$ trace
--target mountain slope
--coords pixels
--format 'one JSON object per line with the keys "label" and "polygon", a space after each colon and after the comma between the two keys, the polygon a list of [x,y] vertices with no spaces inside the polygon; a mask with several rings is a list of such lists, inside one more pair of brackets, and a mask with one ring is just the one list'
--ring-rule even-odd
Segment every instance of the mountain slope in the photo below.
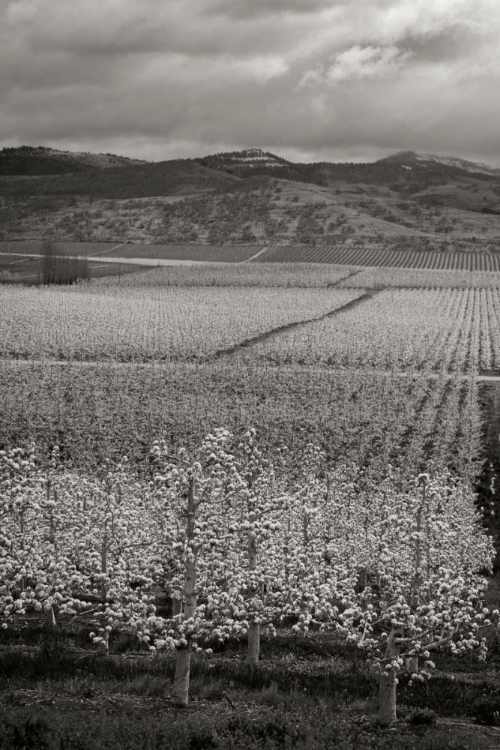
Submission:
{"label": "mountain slope", "polygon": [[198,161],[221,171],[227,171],[242,178],[271,177],[313,184],[332,189],[342,189],[346,184],[355,185],[364,190],[377,187],[386,187],[404,199],[423,205],[453,208],[467,211],[497,213],[500,194],[500,169],[454,157],[444,157],[407,151],[401,152],[371,163],[292,163],[267,152],[252,150],[207,156]]}
{"label": "mountain slope", "polygon": [[250,148],[241,151],[231,152],[223,152],[192,160],[206,167],[223,171],[234,174],[243,175],[251,174],[263,169],[279,169],[289,165],[293,166],[292,163],[269,152],[265,152],[257,148]]}
{"label": "mountain slope", "polygon": [[451,171],[456,171],[479,175],[489,176],[500,179],[500,169],[478,162],[473,162],[457,157],[446,157],[430,154],[419,153],[411,151],[402,151],[377,161],[376,164],[387,164],[398,165],[410,169],[415,169],[415,168],[436,170],[443,167]]}
{"label": "mountain slope", "polygon": [[94,198],[138,198],[191,193],[209,189],[225,189],[232,185],[237,178],[224,173],[209,169],[188,160],[173,160],[163,162],[142,164],[114,169],[88,169],[70,174],[24,177],[0,177],[0,195],[12,198],[23,199],[35,196],[90,196]]}
{"label": "mountain slope", "polygon": [[117,168],[143,164],[141,160],[133,159],[112,154],[98,154],[82,152],[72,152],[43,147],[22,146],[13,148],[5,148],[0,150],[0,175],[43,175],[73,173],[93,169],[100,169]]}
{"label": "mountain slope", "polygon": [[[430,249],[484,247],[497,253],[500,246],[500,170],[478,171],[482,166],[456,159],[403,152],[370,164],[335,163],[296,164],[258,149],[224,153],[195,160],[189,159],[113,167],[81,166],[81,170],[67,174],[0,176],[0,240],[52,238],[64,241],[84,241],[217,244],[226,243],[279,243],[334,244],[420,246]],[[39,150],[34,148],[25,158],[38,158]]]}

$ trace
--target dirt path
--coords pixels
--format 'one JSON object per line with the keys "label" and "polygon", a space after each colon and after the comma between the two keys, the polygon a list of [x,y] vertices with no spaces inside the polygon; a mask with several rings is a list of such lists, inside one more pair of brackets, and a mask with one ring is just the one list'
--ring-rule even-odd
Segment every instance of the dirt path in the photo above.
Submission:
{"label": "dirt path", "polygon": [[262,255],[270,249],[266,246],[254,255],[247,259],[240,262],[244,264],[249,263]]}
{"label": "dirt path", "polygon": [[[24,367],[31,366],[35,367],[46,366],[77,367],[91,367],[102,366],[110,368],[137,368],[168,369],[180,364],[184,368],[198,369],[201,362],[208,365],[214,363],[213,354],[209,359],[200,360],[195,363],[177,360],[168,362],[155,360],[145,361],[91,360],[61,360],[50,358],[43,359],[35,358],[28,359],[24,358],[0,357],[0,366]],[[431,380],[436,380],[442,378],[468,380],[472,377],[479,383],[500,383],[500,375],[474,375],[450,372],[408,371],[394,371],[385,369],[361,368],[336,368],[327,366],[286,364],[278,366],[281,372],[288,371],[292,373],[298,370],[317,373],[321,372],[335,374],[341,374],[358,373],[363,370],[368,377],[382,377],[425,378]],[[301,325],[310,321],[300,321],[302,322],[286,325]],[[331,311],[328,315],[333,315],[337,311]],[[278,333],[274,328],[271,335]]]}
{"label": "dirt path", "polygon": [[[334,282],[327,284],[327,288],[331,288],[338,287],[344,282],[353,277],[361,273],[366,269],[357,269],[349,272],[347,276],[341,278]],[[380,289],[372,289],[371,291],[383,291]],[[360,287],[360,289],[365,289],[365,287]],[[349,288],[351,287],[346,287]],[[357,287],[352,287],[355,288]]]}
{"label": "dirt path", "polygon": [[[205,261],[197,260],[171,259],[135,258],[117,257],[112,257],[100,255],[72,256],[65,255],[64,258],[77,260],[85,257],[92,262],[110,263],[153,267],[164,266],[182,266],[205,265],[229,265],[225,262]],[[34,253],[10,253],[0,253],[0,255],[19,256],[27,258],[38,258],[42,255]],[[238,265],[241,263],[234,263],[230,265]]]}
{"label": "dirt path", "polygon": [[230,347],[217,351],[213,356],[214,360],[226,356],[230,356],[235,353],[272,338],[284,332],[313,322],[317,322],[334,316],[358,305],[375,296],[380,290],[370,290],[345,304],[320,316],[285,324],[249,338]]}

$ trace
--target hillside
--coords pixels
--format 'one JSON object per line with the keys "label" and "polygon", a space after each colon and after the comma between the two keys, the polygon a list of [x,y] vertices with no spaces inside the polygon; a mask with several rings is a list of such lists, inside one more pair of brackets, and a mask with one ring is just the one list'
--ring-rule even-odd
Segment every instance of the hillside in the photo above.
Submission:
{"label": "hillside", "polygon": [[[258,149],[212,155],[200,160],[176,160],[108,168],[83,167],[78,172],[37,176],[0,176],[0,240],[30,240],[48,237],[62,241],[219,244],[224,243],[293,243],[407,247],[443,250],[452,245],[457,250],[491,252],[500,250],[500,170],[459,159],[403,152],[370,164],[295,164]],[[38,149],[33,149],[30,158],[37,158]]]}
{"label": "hillside", "polygon": [[28,198],[34,196],[86,196],[94,198],[138,198],[186,193],[209,189],[224,188],[230,185],[236,178],[201,166],[187,160],[172,160],[163,162],[126,166],[119,169],[88,169],[77,173],[27,177],[0,177],[0,195],[9,198]]}
{"label": "hillside", "polygon": [[243,178],[260,175],[310,183],[333,189],[344,183],[387,187],[402,197],[425,205],[444,206],[469,211],[480,211],[497,213],[500,195],[500,169],[454,157],[444,157],[407,151],[370,163],[334,163],[326,162],[295,164],[267,152],[254,149],[247,151],[218,154],[201,158],[197,161],[218,170],[226,171]]}
{"label": "hillside", "polygon": [[0,149],[0,175],[44,175],[74,173],[92,169],[118,168],[142,164],[142,160],[133,159],[112,154],[99,154],[84,152],[69,152],[40,146],[36,147],[26,146],[7,148]]}
{"label": "hillside", "polygon": [[[457,250],[496,251],[500,250],[500,215],[422,204],[385,187],[344,183],[332,188],[257,175],[251,178],[241,179],[219,174],[231,181],[214,190],[212,176],[219,173],[208,170],[207,183],[213,188],[203,190],[186,182],[186,173],[182,182],[170,181],[170,193],[153,197],[115,198],[55,195],[33,196],[15,201],[4,200],[0,213],[0,240],[36,240],[47,236],[61,241],[122,242],[162,244],[181,243],[201,244],[244,243],[268,244],[355,245],[445,250],[451,247]],[[141,185],[143,194],[147,186]]]}
{"label": "hillside", "polygon": [[461,172],[467,172],[472,174],[487,175],[500,179],[500,169],[481,163],[473,162],[457,157],[446,157],[430,154],[423,154],[412,151],[402,151],[380,160],[376,163],[381,164],[386,163],[402,166],[407,169],[422,168],[433,169],[435,170],[440,167],[446,167],[452,170],[457,170]]}
{"label": "hillside", "polygon": [[223,171],[241,176],[251,175],[263,170],[271,170],[294,166],[292,162],[286,160],[269,152],[265,152],[257,148],[251,148],[240,151],[232,152],[224,152],[193,160],[206,167]]}

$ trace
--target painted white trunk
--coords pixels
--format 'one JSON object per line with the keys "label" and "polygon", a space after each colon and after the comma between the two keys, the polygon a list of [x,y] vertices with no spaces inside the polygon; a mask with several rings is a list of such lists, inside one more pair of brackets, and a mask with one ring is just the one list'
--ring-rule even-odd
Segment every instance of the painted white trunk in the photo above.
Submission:
{"label": "painted white trunk", "polygon": [[[189,699],[190,665],[191,653],[189,640],[187,645],[176,649],[176,659],[174,679],[171,702],[178,707],[187,707]],[[184,620],[192,617],[196,614],[197,600],[196,584],[197,566],[196,554],[193,548],[191,557],[186,561],[185,584],[185,606],[182,616]],[[195,493],[195,482],[192,478],[189,487],[187,517],[187,533],[188,549],[194,538],[196,504]]]}
{"label": "painted white trunk", "polygon": [[248,649],[247,660],[251,667],[258,667],[260,651],[260,623],[251,623],[249,627],[248,636]]}
{"label": "painted white trunk", "polygon": [[189,646],[184,648],[178,648],[176,651],[176,656],[174,680],[172,692],[172,703],[179,707],[187,707],[189,699],[190,665],[191,652]]}
{"label": "painted white trunk", "polygon": [[396,679],[395,670],[391,669],[388,675],[381,674],[379,688],[379,723],[383,726],[388,726],[395,722],[397,717],[397,706]]}
{"label": "painted white trunk", "polygon": [[46,616],[45,625],[48,630],[54,630],[57,628],[57,624],[54,609],[52,606],[46,610]]}
{"label": "painted white trunk", "polygon": [[[390,668],[386,674],[385,670],[381,671],[379,686],[379,714],[378,719],[381,726],[388,726],[397,720],[397,676],[395,668]],[[399,657],[399,647],[396,640],[401,634],[397,631],[393,630],[388,639],[385,657],[389,662]]]}

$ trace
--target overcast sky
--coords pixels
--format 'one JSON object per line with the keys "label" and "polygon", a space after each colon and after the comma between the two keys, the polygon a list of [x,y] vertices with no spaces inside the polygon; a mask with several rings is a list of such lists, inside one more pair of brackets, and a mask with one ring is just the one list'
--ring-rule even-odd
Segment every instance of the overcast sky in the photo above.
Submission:
{"label": "overcast sky", "polygon": [[500,167],[500,0],[84,0],[0,0],[0,145],[48,145],[63,149],[111,152],[155,160],[193,156],[254,146],[297,160],[370,161],[401,149],[474,158]]}

